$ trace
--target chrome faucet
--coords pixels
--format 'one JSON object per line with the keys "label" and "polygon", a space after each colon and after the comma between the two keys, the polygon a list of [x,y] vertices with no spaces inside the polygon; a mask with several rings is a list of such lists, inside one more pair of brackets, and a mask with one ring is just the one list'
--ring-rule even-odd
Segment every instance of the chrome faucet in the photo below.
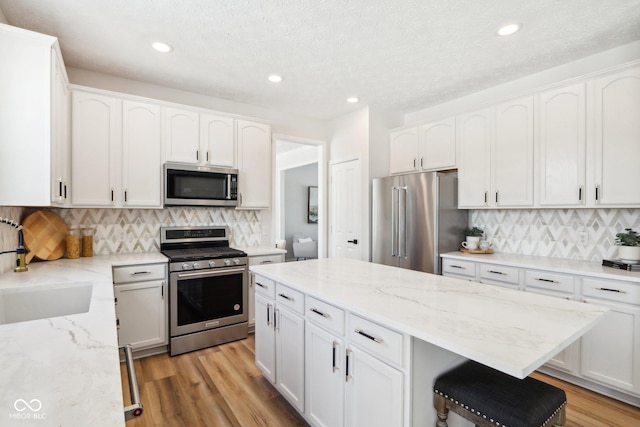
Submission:
{"label": "chrome faucet", "polygon": [[22,225],[7,218],[0,217],[0,223],[4,223],[14,227],[18,232],[18,246],[16,250],[0,252],[0,254],[9,253],[17,253],[15,272],[26,272],[28,269],[26,265],[26,250],[24,246],[24,239],[22,229]]}

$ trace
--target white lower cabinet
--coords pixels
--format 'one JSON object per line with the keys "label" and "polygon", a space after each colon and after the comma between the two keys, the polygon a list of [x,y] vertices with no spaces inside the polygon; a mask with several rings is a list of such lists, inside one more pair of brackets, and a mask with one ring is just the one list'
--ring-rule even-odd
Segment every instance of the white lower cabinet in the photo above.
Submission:
{"label": "white lower cabinet", "polygon": [[403,392],[403,374],[398,370],[382,362],[356,347],[352,347],[346,350],[347,357],[346,376],[346,426],[353,427],[399,427],[404,425],[403,416],[404,409]]}
{"label": "white lower cabinet", "polygon": [[304,410],[304,331],[305,324],[304,318],[294,313],[283,307],[277,306],[275,320],[276,360],[276,383],[278,388],[289,402],[301,412]]}
{"label": "white lower cabinet", "polygon": [[159,347],[164,351],[168,343],[167,316],[168,309],[167,294],[166,264],[149,264],[118,267],[113,268],[115,307],[118,329],[118,340],[119,346],[130,344],[134,351],[143,350]]}
{"label": "white lower cabinet", "polygon": [[[255,296],[256,276],[254,272],[249,272],[249,307],[248,320],[249,332],[253,332],[255,325]],[[284,262],[284,254],[272,254],[268,255],[249,255],[248,260],[249,266],[256,265],[261,265]]]}
{"label": "white lower cabinet", "polygon": [[257,294],[255,298],[255,357],[257,365],[267,379],[274,384],[276,379],[275,336],[275,330],[273,326],[274,312],[275,305],[273,300]]}

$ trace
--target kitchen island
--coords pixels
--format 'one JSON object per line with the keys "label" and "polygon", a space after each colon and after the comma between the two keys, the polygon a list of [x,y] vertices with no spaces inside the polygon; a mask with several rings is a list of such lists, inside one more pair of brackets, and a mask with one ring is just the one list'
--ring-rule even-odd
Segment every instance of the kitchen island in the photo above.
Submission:
{"label": "kitchen island", "polygon": [[2,346],[0,353],[0,426],[90,426],[121,427],[125,426],[116,323],[112,271],[112,265],[125,265],[166,263],[168,259],[159,253],[114,255],[31,263],[25,273],[8,272],[0,276],[0,317],[8,314],[7,297],[16,292],[28,292],[46,287],[58,288],[91,286],[88,311],[71,315],[10,323],[0,324],[0,339]]}
{"label": "kitchen island", "polygon": [[[495,286],[479,286],[467,281],[354,260],[332,258],[290,263],[250,267],[256,274],[275,285],[273,305],[282,312],[295,311],[286,306],[292,292],[305,299],[304,310],[297,315],[305,320],[306,334],[313,328],[316,315],[318,304],[325,303],[328,307],[344,313],[343,327],[345,334],[334,333],[337,343],[344,341],[346,353],[375,347],[374,335],[360,325],[399,335],[397,342],[388,339],[380,340],[380,348],[387,346],[379,359],[386,365],[394,365],[401,375],[403,399],[401,421],[391,420],[392,425],[405,426],[432,425],[435,421],[431,395],[433,380],[440,373],[466,359],[470,359],[522,379],[582,335],[602,318],[607,308],[520,292]],[[274,383],[287,399],[314,425],[312,390],[309,353],[305,347],[303,368],[307,368],[303,376],[307,382],[302,388],[308,396],[295,396],[290,387],[276,379]],[[256,353],[259,357],[262,328],[256,311]],[[353,420],[353,408],[345,407],[345,418]],[[333,368],[349,369],[349,358],[344,364]],[[347,382],[357,374],[345,371]],[[274,319],[283,328],[287,326],[279,317]]]}

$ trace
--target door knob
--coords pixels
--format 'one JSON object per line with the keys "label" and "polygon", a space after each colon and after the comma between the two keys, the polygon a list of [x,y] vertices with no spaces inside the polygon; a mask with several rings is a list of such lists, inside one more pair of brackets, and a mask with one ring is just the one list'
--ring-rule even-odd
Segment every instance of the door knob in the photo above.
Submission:
{"label": "door knob", "polygon": [[358,244],[358,240],[356,239],[352,239],[354,240],[349,240],[346,242],[351,243],[358,245],[356,244]]}

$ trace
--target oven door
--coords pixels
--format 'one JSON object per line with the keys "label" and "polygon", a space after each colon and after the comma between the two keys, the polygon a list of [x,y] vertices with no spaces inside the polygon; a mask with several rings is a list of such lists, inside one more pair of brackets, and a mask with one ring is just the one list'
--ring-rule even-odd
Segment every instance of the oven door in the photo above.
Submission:
{"label": "oven door", "polygon": [[248,273],[246,267],[225,268],[188,272],[175,272],[170,274],[170,336],[174,337],[186,334],[248,321]]}

